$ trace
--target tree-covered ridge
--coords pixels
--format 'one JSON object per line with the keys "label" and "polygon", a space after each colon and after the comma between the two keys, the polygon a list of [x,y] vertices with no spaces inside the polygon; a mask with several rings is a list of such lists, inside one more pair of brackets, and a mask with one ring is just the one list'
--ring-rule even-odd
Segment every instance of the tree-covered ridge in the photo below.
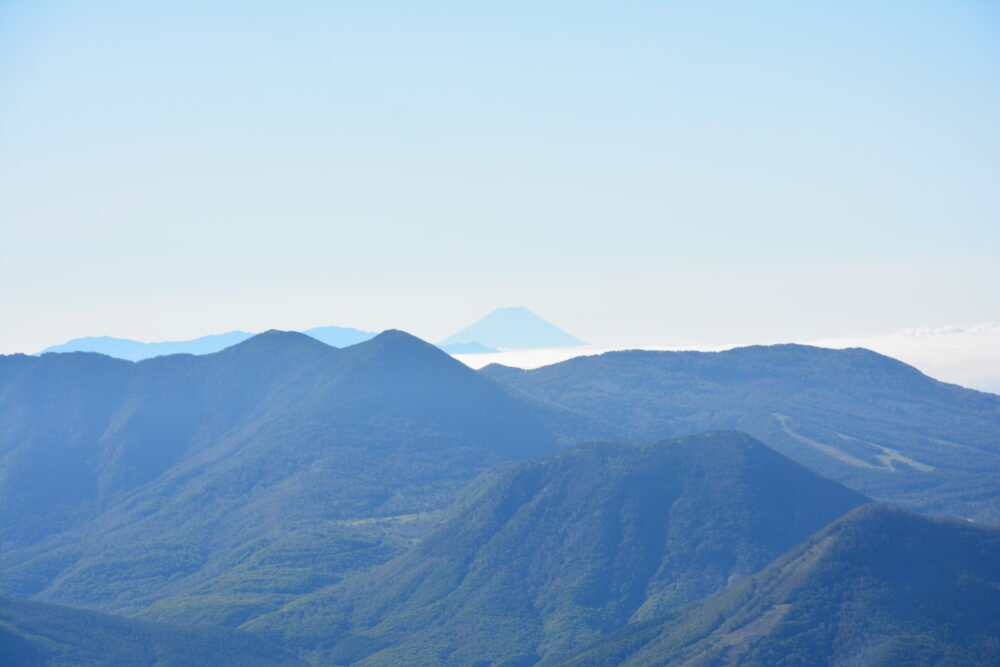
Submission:
{"label": "tree-covered ridge", "polygon": [[502,466],[484,475],[469,488],[444,525],[405,554],[375,570],[288,605],[285,609],[242,626],[300,649],[320,664],[359,662],[366,665],[467,664],[508,660],[512,664],[548,663],[633,620],[654,617],[720,589],[736,578],[750,575],[808,535],[867,499],[798,465],[741,433],[722,432],[646,445],[596,444],[577,446],[546,459]]}
{"label": "tree-covered ridge", "polygon": [[239,667],[299,666],[306,664],[275,644],[249,634],[222,628],[194,628],[136,620],[95,612],[30,601],[0,597],[0,662],[8,667],[92,667],[152,665],[171,667],[211,665]]}
{"label": "tree-covered ridge", "polygon": [[584,651],[564,664],[582,667],[613,664],[636,666],[674,664],[701,666],[734,664],[759,666],[782,665],[994,665],[1000,652],[1000,529],[956,521],[930,519],[901,510],[873,504],[858,508],[809,539],[751,579],[672,614],[664,621],[633,624]]}
{"label": "tree-covered ridge", "polygon": [[723,428],[744,430],[800,463],[876,499],[924,512],[991,522],[1000,521],[1000,397],[936,381],[906,364],[864,349],[835,350],[798,345],[741,347],[723,352],[630,351],[583,357],[529,371],[493,365],[482,370],[485,375],[534,397],[592,415],[625,430],[632,439],[650,440]]}
{"label": "tree-covered ridge", "polygon": [[552,453],[563,442],[609,431],[595,420],[518,396],[479,375],[435,347],[397,330],[352,347],[337,350],[300,333],[266,332],[216,354],[167,356],[134,363],[88,353],[0,357],[0,560],[0,593],[132,613],[164,601],[147,612],[160,619],[236,624],[401,552],[470,479],[495,462]]}

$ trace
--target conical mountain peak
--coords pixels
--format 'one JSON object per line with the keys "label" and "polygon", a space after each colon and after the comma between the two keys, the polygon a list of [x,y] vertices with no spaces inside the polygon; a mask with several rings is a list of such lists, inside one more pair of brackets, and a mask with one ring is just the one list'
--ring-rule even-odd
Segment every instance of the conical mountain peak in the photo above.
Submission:
{"label": "conical mountain peak", "polygon": [[440,345],[477,342],[490,348],[542,348],[579,346],[585,343],[548,322],[527,308],[521,307],[506,307],[495,310],[474,324],[442,341]]}
{"label": "conical mountain peak", "polygon": [[318,353],[330,352],[333,348],[303,333],[271,329],[253,336],[242,342],[223,350],[216,354],[247,354],[262,353],[266,354],[299,353],[314,351]]}
{"label": "conical mountain peak", "polygon": [[371,339],[343,349],[349,358],[360,364],[357,368],[367,374],[391,367],[399,371],[426,373],[447,369],[449,373],[458,373],[463,377],[476,373],[437,347],[407,332],[396,329],[390,329],[382,332]]}
{"label": "conical mountain peak", "polygon": [[405,331],[398,329],[387,329],[378,334],[371,341],[384,345],[411,344],[430,345],[421,339]]}
{"label": "conical mountain peak", "polygon": [[387,329],[369,340],[347,348],[368,353],[418,355],[431,355],[435,357],[447,358],[448,356],[435,346],[407,332],[397,329]]}

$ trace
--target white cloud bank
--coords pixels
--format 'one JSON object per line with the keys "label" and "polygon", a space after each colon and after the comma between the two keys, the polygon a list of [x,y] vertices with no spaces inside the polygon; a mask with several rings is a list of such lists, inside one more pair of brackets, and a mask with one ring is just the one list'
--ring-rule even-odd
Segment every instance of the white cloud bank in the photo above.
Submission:
{"label": "white cloud bank", "polygon": [[[953,326],[911,329],[878,336],[829,338],[814,340],[799,340],[794,342],[832,348],[864,347],[900,360],[937,379],[980,390],[1000,393],[1000,324],[985,323],[969,327]],[[497,353],[473,355],[454,355],[461,361],[474,368],[480,368],[493,362],[521,368],[535,368],[577,357],[630,348],[586,346],[573,348],[514,350],[503,350]],[[743,345],[736,343],[727,345],[645,346],[641,349],[658,350],[689,350],[718,351]]]}
{"label": "white cloud bank", "polygon": [[882,336],[836,339],[825,339],[811,342],[816,345],[835,348],[852,347],[864,347],[901,360],[940,380],[995,393],[1000,393],[1000,325],[986,323],[969,327],[949,326],[936,328],[910,329]]}

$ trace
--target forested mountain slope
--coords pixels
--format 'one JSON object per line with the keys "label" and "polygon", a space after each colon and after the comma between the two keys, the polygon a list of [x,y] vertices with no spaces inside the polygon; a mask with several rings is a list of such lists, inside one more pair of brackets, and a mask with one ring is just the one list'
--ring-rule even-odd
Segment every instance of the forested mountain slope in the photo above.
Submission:
{"label": "forested mountain slope", "polygon": [[300,333],[266,332],[216,354],[166,356],[135,363],[84,353],[0,358],[0,593],[131,613],[170,596],[177,600],[157,607],[159,618],[234,623],[398,553],[471,478],[494,462],[550,454],[561,444],[610,432],[598,421],[512,395],[427,343],[399,331],[389,331],[356,346],[336,350]]}
{"label": "forested mountain slope", "polygon": [[863,665],[893,667],[899,665],[995,665],[1000,654],[1000,529],[947,520],[935,520],[874,504],[858,508],[800,545],[753,578],[676,613],[662,622],[637,623],[595,644],[565,664],[581,667],[617,664],[633,666],[682,664],[691,666],[740,665],[752,666]]}
{"label": "forested mountain slope", "polygon": [[92,667],[154,665],[169,667],[213,665],[239,667],[296,666],[305,664],[293,655],[270,642],[249,634],[221,628],[194,628],[142,621],[43,603],[0,597],[0,662],[6,667]]}
{"label": "forested mountain slope", "polygon": [[457,504],[448,522],[410,551],[381,567],[303,599],[242,627],[288,644],[319,664],[397,665],[544,664],[634,620],[653,617],[722,588],[735,579],[752,574],[798,542],[867,499],[809,471],[741,433],[721,432],[647,445],[590,444],[572,448],[549,458],[499,467],[480,478]]}
{"label": "forested mountain slope", "polygon": [[[435,347],[400,331],[388,331],[357,345],[338,350],[302,334],[269,331],[215,354],[166,356],[135,363],[89,353],[0,356],[0,594],[182,623],[237,626],[275,640],[318,663],[429,664],[490,660],[549,664],[607,636],[660,625],[680,607],[736,584],[867,498],[858,489],[902,505],[990,520],[1000,504],[1000,397],[937,382],[903,364],[864,350],[837,351],[797,346],[750,348],[722,353],[612,353],[525,372],[496,366],[475,373]],[[749,430],[789,458],[738,432],[717,432],[649,445],[593,444],[598,441],[647,440],[725,427]],[[834,476],[855,492],[815,474]]]}

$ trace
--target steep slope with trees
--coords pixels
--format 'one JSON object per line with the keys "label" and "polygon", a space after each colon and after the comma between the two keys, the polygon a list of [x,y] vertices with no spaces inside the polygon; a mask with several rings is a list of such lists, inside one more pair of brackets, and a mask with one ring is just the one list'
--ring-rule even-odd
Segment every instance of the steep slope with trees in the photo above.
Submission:
{"label": "steep slope with trees", "polygon": [[947,520],[936,520],[874,504],[858,508],[791,551],[752,579],[684,609],[663,621],[631,625],[582,652],[566,664],[580,667],[616,664],[635,666],[674,664],[700,666],[740,664],[749,666],[834,664],[883,666],[910,665],[994,665],[1000,652],[1000,529]]}

